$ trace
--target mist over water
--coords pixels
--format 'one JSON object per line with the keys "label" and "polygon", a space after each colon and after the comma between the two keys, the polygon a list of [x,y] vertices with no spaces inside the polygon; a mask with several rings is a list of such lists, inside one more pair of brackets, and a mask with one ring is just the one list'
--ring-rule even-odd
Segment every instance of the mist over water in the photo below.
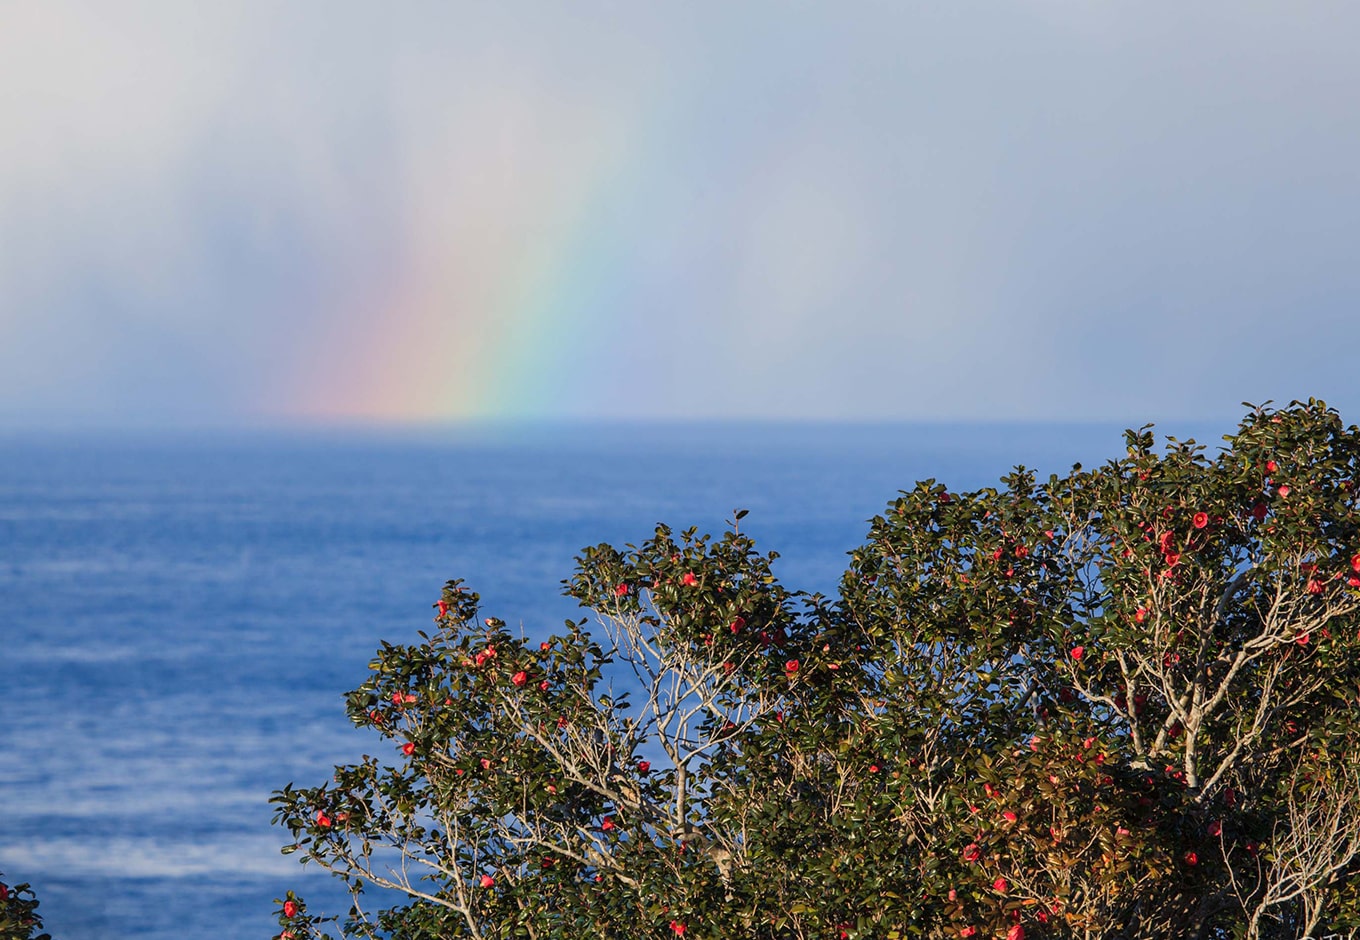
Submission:
{"label": "mist over water", "polygon": [[[347,906],[329,878],[278,854],[284,833],[269,826],[269,794],[289,781],[314,786],[377,740],[348,724],[341,694],[359,684],[378,641],[409,642],[430,623],[443,581],[459,576],[483,596],[483,610],[536,637],[556,632],[579,609],[559,592],[577,551],[587,544],[643,542],[658,522],[720,533],[736,507],[751,510],[741,527],[781,555],[775,570],[790,588],[833,592],[848,551],[862,542],[869,518],[915,480],[932,476],[957,491],[991,484],[1017,462],[1053,473],[1122,454],[1120,427],[1093,425],[630,425],[373,433],[13,434],[0,437],[0,866],[6,881],[32,882],[49,932],[63,940],[269,937],[277,932],[270,901],[291,887],[309,899],[313,911],[342,912]],[[1191,429],[1212,446],[1228,428]]]}

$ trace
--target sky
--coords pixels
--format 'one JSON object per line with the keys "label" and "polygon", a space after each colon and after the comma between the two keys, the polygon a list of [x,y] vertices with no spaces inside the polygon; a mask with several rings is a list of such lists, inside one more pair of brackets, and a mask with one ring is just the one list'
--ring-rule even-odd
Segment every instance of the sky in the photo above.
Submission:
{"label": "sky", "polygon": [[339,425],[535,419],[1160,421],[1240,416],[1242,402],[1317,397],[1359,419],[1360,263],[1359,5],[1344,3],[834,2],[293,2],[169,3],[0,0],[0,427]]}

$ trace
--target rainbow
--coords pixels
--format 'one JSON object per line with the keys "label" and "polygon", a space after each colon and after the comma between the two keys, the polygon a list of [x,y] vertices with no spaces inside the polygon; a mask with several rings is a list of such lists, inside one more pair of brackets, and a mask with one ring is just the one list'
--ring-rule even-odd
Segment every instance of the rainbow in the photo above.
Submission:
{"label": "rainbow", "polygon": [[587,353],[592,338],[617,334],[616,325],[601,319],[620,317],[627,241],[611,221],[633,200],[641,183],[635,168],[646,163],[637,152],[648,135],[616,118],[611,126],[598,125],[568,137],[586,142],[574,153],[534,154],[531,147],[489,146],[479,140],[477,165],[459,165],[457,160],[414,164],[402,173],[407,193],[386,259],[361,263],[367,270],[313,317],[316,335],[296,364],[292,386],[260,406],[274,417],[309,422],[410,423],[563,414],[588,408],[581,382],[561,382]]}

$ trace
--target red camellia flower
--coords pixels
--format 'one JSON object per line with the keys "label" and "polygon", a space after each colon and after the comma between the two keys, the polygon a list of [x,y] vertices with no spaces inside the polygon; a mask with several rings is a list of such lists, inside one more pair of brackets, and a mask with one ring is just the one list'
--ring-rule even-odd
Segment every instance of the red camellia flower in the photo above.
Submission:
{"label": "red camellia flower", "polygon": [[540,690],[545,692],[549,690],[550,686],[549,681],[545,679],[540,682],[539,687]]}
{"label": "red camellia flower", "polygon": [[625,583],[620,583],[615,588],[615,595],[619,597],[626,596],[629,592],[629,586]]}
{"label": "red camellia flower", "polygon": [[548,652],[551,648],[551,644],[545,641],[540,643],[540,650],[543,652]]}
{"label": "red camellia flower", "polygon": [[1352,568],[1356,573],[1360,573],[1360,553],[1356,553],[1350,560],[1350,564]]}
{"label": "red camellia flower", "polygon": [[797,659],[787,661],[785,665],[786,673],[791,674],[796,673],[800,665]]}
{"label": "red camellia flower", "polygon": [[676,920],[672,920],[669,925],[670,930],[677,936],[683,936],[687,929],[685,924]]}
{"label": "red camellia flower", "polygon": [[1323,584],[1317,580],[1309,578],[1306,587],[1307,592],[1311,594],[1320,594],[1323,590]]}
{"label": "red camellia flower", "polygon": [[1080,661],[1085,653],[1084,646],[1077,646],[1071,649],[1070,653],[1072,660]]}
{"label": "red camellia flower", "polygon": [[637,767],[639,773],[644,775],[649,773],[651,766],[649,761],[643,760],[638,762]]}
{"label": "red camellia flower", "polygon": [[315,817],[316,824],[323,828],[329,828],[332,824],[331,818],[322,810],[318,810]]}
{"label": "red camellia flower", "polygon": [[1023,926],[1019,924],[1016,924],[1011,927],[1006,936],[1006,940],[1024,940],[1025,932]]}
{"label": "red camellia flower", "polygon": [[875,764],[871,764],[868,768],[870,773],[879,773],[880,769],[879,765]]}
{"label": "red camellia flower", "polygon": [[1201,511],[1194,514],[1192,521],[1192,525],[1197,529],[1204,529],[1209,523],[1209,517],[1207,513]]}
{"label": "red camellia flower", "polygon": [[1184,860],[1186,864],[1192,866],[1197,865],[1198,859],[1197,853],[1193,851],[1187,851],[1184,856]]}
{"label": "red camellia flower", "polygon": [[1273,473],[1277,471],[1278,467],[1277,463],[1273,460],[1266,460],[1265,468],[1268,473]]}
{"label": "red camellia flower", "polygon": [[283,913],[285,917],[290,918],[296,917],[298,910],[296,903],[292,900],[286,900],[283,905]]}
{"label": "red camellia flower", "polygon": [[1253,506],[1252,515],[1257,522],[1263,521],[1268,513],[1268,509],[1265,503],[1257,501]]}
{"label": "red camellia flower", "polygon": [[698,580],[694,573],[690,572],[686,572],[681,579],[681,583],[685,586],[690,587],[698,585]]}
{"label": "red camellia flower", "polygon": [[973,924],[959,929],[960,937],[965,938],[973,937],[977,932],[977,928]]}
{"label": "red camellia flower", "polygon": [[440,600],[437,605],[440,617],[446,616],[450,607],[447,602],[443,600]]}
{"label": "red camellia flower", "polygon": [[976,862],[980,858],[981,852],[980,847],[975,843],[971,843],[964,848],[962,855],[963,860],[970,863]]}
{"label": "red camellia flower", "polygon": [[495,880],[491,875],[483,875],[480,879],[480,886],[484,888],[490,888],[494,886]]}
{"label": "red camellia flower", "polygon": [[1222,831],[1222,821],[1216,820],[1211,822],[1207,830],[1209,835],[1213,837],[1217,837],[1221,835]]}
{"label": "red camellia flower", "polygon": [[1009,810],[1002,812],[1002,817],[1009,823],[1015,823],[1018,818],[1015,812]]}
{"label": "red camellia flower", "polygon": [[527,673],[524,671],[518,671],[512,677],[512,683],[518,687],[522,687],[527,683],[528,679]]}
{"label": "red camellia flower", "polygon": [[415,744],[412,742],[406,742],[401,746],[402,753],[408,756],[412,755],[415,750]]}
{"label": "red camellia flower", "polygon": [[612,817],[604,817],[601,823],[601,831],[611,831],[615,829],[615,824],[613,821]]}
{"label": "red camellia flower", "polygon": [[746,621],[743,617],[739,616],[734,619],[730,625],[730,629],[733,634],[739,633],[746,625]]}
{"label": "red camellia flower", "polygon": [[1135,617],[1136,622],[1141,623],[1147,619],[1149,613],[1144,607],[1139,607],[1136,612]]}
{"label": "red camellia flower", "polygon": [[7,885],[0,883],[0,901],[7,900],[9,895],[9,890]]}
{"label": "red camellia flower", "polygon": [[995,891],[1003,894],[1007,892],[1009,887],[1007,880],[1003,877],[999,877],[994,880],[992,887]]}

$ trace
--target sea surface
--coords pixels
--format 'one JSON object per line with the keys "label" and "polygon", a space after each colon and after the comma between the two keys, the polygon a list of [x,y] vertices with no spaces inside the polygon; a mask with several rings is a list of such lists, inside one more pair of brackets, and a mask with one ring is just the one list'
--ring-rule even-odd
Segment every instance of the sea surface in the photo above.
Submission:
{"label": "sea surface", "polygon": [[378,432],[0,433],[0,870],[5,881],[32,882],[48,929],[57,940],[269,938],[277,933],[273,900],[292,887],[317,910],[342,911],[343,899],[328,877],[279,854],[283,833],[270,827],[269,794],[288,782],[315,786],[374,743],[345,718],[342,695],[361,682],[379,641],[410,642],[430,623],[443,581],[459,576],[483,596],[483,610],[536,637],[554,632],[579,610],[560,591],[583,545],[645,541],[659,522],[720,533],[736,508],[751,510],[741,527],[781,555],[775,570],[789,587],[833,592],[849,551],[863,541],[869,518],[917,480],[932,476],[956,490],[987,486],[1017,463],[1056,473],[1123,453],[1119,426],[985,425],[583,425]]}

